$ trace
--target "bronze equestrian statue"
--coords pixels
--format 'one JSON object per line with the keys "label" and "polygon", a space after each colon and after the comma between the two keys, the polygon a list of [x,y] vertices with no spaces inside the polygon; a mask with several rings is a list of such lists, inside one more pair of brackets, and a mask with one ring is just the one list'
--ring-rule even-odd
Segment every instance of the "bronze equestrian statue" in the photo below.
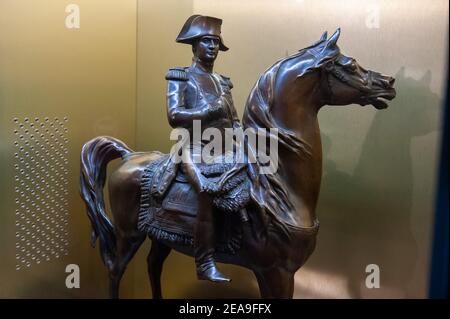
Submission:
{"label": "bronze equestrian statue", "polygon": [[[162,298],[160,280],[163,264],[172,249],[194,257],[196,262],[198,278],[220,282],[229,281],[216,267],[215,261],[243,266],[253,271],[258,281],[261,298],[293,298],[294,274],[303,265],[314,250],[319,224],[315,211],[320,187],[322,163],[322,150],[317,114],[322,107],[348,104],[371,105],[378,109],[387,108],[386,100],[395,98],[394,79],[363,68],[352,58],[342,54],[337,44],[340,33],[339,28],[329,39],[325,32],[316,43],[276,62],[261,75],[249,95],[242,120],[242,128],[268,132],[272,128],[277,129],[277,135],[267,134],[267,140],[276,139],[278,143],[278,170],[271,174],[261,174],[259,159],[252,163],[246,155],[244,165],[236,162],[218,163],[191,161],[196,149],[192,139],[185,141],[181,150],[181,165],[174,161],[174,153],[164,154],[157,152],[134,152],[122,142],[112,137],[98,137],[84,144],[81,154],[80,193],[85,202],[92,227],[91,242],[94,246],[98,238],[102,260],[109,271],[111,297],[117,298],[119,294],[119,283],[128,263],[148,236],[153,242],[147,260],[153,298]],[[219,50],[227,50],[220,35],[221,19],[196,15],[188,18],[177,39],[178,42],[192,44],[194,56],[191,67],[170,69],[166,76],[168,83],[167,105],[169,122],[172,127],[181,127],[191,132],[195,120],[201,120],[204,128],[212,127],[222,130],[240,127],[230,92],[232,85],[229,78],[213,73],[213,64]],[[121,157],[122,163],[109,177],[110,203],[114,224],[105,212],[103,193],[108,162]],[[205,141],[197,141],[201,147]]]}

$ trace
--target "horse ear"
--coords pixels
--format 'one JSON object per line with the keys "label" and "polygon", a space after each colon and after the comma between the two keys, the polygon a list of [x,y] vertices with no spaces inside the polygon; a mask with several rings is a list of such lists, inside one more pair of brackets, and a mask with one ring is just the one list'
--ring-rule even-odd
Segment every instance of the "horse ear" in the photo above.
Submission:
{"label": "horse ear", "polygon": [[327,31],[325,31],[320,38],[318,42],[320,43],[321,42],[325,41],[327,38]]}
{"label": "horse ear", "polygon": [[325,31],[322,35],[318,41],[311,45],[313,46],[317,46],[325,41],[326,41],[327,37],[327,31]]}
{"label": "horse ear", "polygon": [[335,46],[339,38],[340,34],[340,28],[338,28],[334,33],[328,40],[324,48],[324,50],[331,48]]}

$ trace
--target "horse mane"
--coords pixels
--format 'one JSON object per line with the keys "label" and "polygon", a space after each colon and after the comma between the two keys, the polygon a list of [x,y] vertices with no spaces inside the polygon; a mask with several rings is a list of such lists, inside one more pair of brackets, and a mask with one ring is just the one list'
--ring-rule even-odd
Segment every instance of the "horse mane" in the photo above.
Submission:
{"label": "horse mane", "polygon": [[[320,67],[329,61],[337,57],[339,50],[337,46],[333,48],[326,48],[326,41],[322,40],[287,57],[281,59],[276,62],[263,73],[258,80],[251,91],[246,103],[245,109],[242,121],[244,129],[251,128],[256,132],[265,131],[269,138],[277,139],[280,144],[287,149],[297,155],[300,159],[311,157],[311,148],[308,143],[291,131],[278,125],[272,115],[272,109],[274,102],[276,79],[285,62],[298,58],[302,59],[302,63],[299,63],[298,73],[297,77],[301,77],[310,72]],[[258,184],[253,180],[253,186],[251,190],[251,194],[252,198],[256,203],[260,210],[271,216],[276,226],[282,229],[285,234],[289,236],[289,232],[288,227],[303,228],[298,226],[294,216],[295,208],[290,199],[284,183],[278,173],[270,174],[260,174],[256,173],[251,179],[258,179]],[[270,128],[276,128],[278,131],[278,137],[268,132]],[[258,170],[260,164],[257,159],[256,165]]]}

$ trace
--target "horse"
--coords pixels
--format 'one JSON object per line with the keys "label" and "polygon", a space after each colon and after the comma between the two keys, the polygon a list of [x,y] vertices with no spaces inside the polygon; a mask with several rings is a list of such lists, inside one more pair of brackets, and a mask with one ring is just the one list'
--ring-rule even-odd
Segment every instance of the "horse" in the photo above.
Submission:
{"label": "horse", "polygon": [[[261,205],[256,205],[253,196],[246,209],[249,218],[245,220],[234,219],[233,223],[240,229],[239,247],[234,251],[216,251],[215,261],[242,266],[251,270],[255,275],[262,298],[292,298],[294,290],[294,274],[307,260],[315,249],[319,223],[315,213],[321,183],[322,151],[318,114],[323,106],[342,106],[351,104],[372,105],[377,109],[385,109],[396,94],[393,86],[395,79],[364,68],[353,58],[342,54],[337,44],[341,32],[339,28],[328,39],[326,31],[316,43],[277,61],[260,76],[249,95],[242,120],[243,128],[265,129],[276,128],[278,132],[278,171],[261,177]],[[195,252],[191,241],[176,241],[170,236],[161,236],[143,231],[138,227],[144,194],[142,189],[143,181],[151,164],[161,160],[165,155],[159,152],[134,152],[118,139],[102,135],[84,144],[81,153],[80,193],[85,203],[92,228],[91,239],[92,247],[98,239],[102,260],[108,270],[110,282],[110,297],[119,298],[119,283],[127,265],[146,238],[153,240],[147,260],[153,299],[162,298],[160,278],[165,260],[172,249],[192,257]],[[108,162],[120,158],[122,162],[109,177],[110,206],[113,218],[113,223],[105,210],[103,191],[107,178],[106,169]],[[195,218],[187,219],[180,218],[180,223],[195,223]],[[195,193],[190,192],[192,200],[196,200]],[[257,212],[262,204],[264,213]]]}

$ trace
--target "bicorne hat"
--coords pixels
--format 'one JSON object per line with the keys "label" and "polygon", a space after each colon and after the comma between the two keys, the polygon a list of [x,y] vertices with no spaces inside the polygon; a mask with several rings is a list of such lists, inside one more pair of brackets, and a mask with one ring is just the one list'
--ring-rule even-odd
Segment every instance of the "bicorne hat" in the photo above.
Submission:
{"label": "bicorne hat", "polygon": [[206,16],[198,15],[193,15],[188,18],[179,34],[176,39],[176,42],[182,43],[191,44],[197,39],[204,36],[215,36],[219,38],[219,50],[223,51],[227,51],[229,49],[224,44],[221,35],[221,28],[222,20],[218,18]]}

